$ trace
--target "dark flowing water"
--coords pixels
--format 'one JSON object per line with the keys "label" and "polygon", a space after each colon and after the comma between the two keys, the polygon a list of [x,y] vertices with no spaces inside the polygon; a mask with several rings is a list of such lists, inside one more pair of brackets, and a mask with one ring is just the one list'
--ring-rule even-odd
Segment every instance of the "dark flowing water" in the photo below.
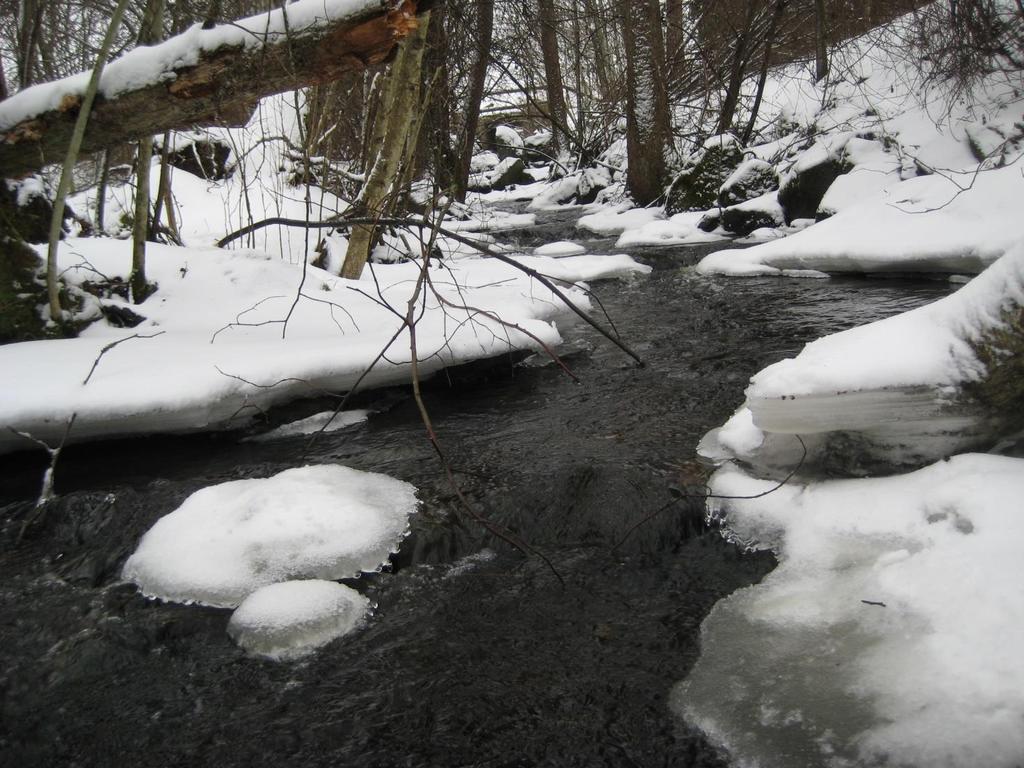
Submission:
{"label": "dark flowing water", "polygon": [[[400,390],[375,395],[370,402],[384,409],[363,426],[320,438],[305,463],[338,462],[403,478],[420,488],[422,510],[390,571],[354,583],[378,604],[368,626],[296,665],[248,659],[226,636],[227,611],[148,602],[118,580],[118,570],[142,533],[194,491],[216,482],[272,474],[302,462],[303,437],[268,443],[240,443],[232,436],[137,440],[69,448],[57,476],[61,499],[26,527],[41,463],[36,456],[4,456],[0,522],[0,764],[24,766],[721,766],[728,761],[668,710],[668,695],[697,659],[700,622],[718,599],[761,578],[774,565],[770,555],[744,555],[706,528],[700,503],[676,503],[622,540],[634,524],[671,500],[668,488],[692,482],[694,447],[702,434],[733,412],[750,374],[822,335],[908,309],[950,292],[944,283],[856,280],[703,279],[680,270],[702,253],[693,249],[660,249],[636,254],[659,268],[650,278],[594,286],[620,331],[648,364],[641,369],[584,326],[568,329],[568,362],[583,383],[575,384],[552,365],[497,363],[471,366],[431,383],[427,402],[462,491],[480,513],[510,529],[548,559],[522,556],[466,517],[438,465],[410,397]],[[323,409],[324,403],[305,403],[276,415],[294,419]],[[557,237],[557,225],[522,238]]]}

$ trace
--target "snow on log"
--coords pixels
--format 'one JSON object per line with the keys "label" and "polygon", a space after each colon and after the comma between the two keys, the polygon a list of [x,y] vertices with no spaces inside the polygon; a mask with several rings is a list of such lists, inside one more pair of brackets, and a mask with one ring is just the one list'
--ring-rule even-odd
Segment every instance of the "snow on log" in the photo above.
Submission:
{"label": "snow on log", "polygon": [[[428,10],[431,0],[301,0],[276,10],[204,30],[198,25],[156,46],[136,48],[106,67],[81,151],[87,153],[166,130],[211,125],[245,125],[260,97],[334,80],[343,74],[387,61],[399,41],[417,26],[417,15]],[[14,178],[63,159],[89,76],[88,72],[23,90],[0,104],[0,177]]]}

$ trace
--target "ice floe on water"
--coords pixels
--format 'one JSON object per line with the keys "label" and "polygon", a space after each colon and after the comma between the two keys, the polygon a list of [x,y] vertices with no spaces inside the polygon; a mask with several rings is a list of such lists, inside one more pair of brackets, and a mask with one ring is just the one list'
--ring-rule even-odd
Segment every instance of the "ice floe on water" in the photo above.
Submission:
{"label": "ice floe on water", "polygon": [[345,635],[357,628],[370,609],[370,601],[353,589],[332,581],[311,579],[281,582],[260,588],[245,598],[232,615],[228,625],[228,633],[239,646],[251,654],[284,661],[302,658],[329,642]]}
{"label": "ice floe on water", "polygon": [[204,488],[191,495],[179,508],[159,520],[143,537],[123,568],[123,577],[137,584],[146,596],[177,602],[234,608],[259,587],[297,579],[339,579],[377,570],[401,540],[417,503],[413,486],[388,476],[337,466],[322,465],[290,469],[269,478],[238,480]]}
{"label": "ice floe on water", "polygon": [[[686,718],[728,748],[739,764],[780,768],[822,766],[901,766],[1009,768],[1020,765],[1024,750],[1024,530],[1024,460],[969,453],[902,476],[787,485],[758,499],[715,501],[713,509],[736,539],[776,550],[780,565],[759,584],[739,591],[716,606],[702,628],[702,654],[690,676],[674,692],[674,706]],[[751,497],[775,486],[728,465],[710,482],[714,494]]]}
{"label": "ice floe on water", "polygon": [[307,418],[291,422],[255,436],[246,439],[252,441],[263,442],[301,435],[309,435],[319,432],[331,432],[336,431],[365,422],[368,418],[371,412],[363,409],[356,409],[344,411],[327,411],[315,414]]}

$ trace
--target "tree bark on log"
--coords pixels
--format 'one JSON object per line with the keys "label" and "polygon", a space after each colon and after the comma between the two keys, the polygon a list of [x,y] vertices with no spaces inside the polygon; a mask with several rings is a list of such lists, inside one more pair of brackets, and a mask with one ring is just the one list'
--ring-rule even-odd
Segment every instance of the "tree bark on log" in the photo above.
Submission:
{"label": "tree bark on log", "polygon": [[[109,99],[97,97],[81,150],[83,155],[166,130],[182,130],[198,126],[246,124],[259,98],[306,86],[333,81],[345,72],[358,71],[390,59],[398,42],[417,26],[416,16],[428,11],[434,0],[385,0],[379,3],[367,3],[366,9],[354,15],[267,40],[256,46],[226,45],[202,53],[197,64],[172,68],[162,73],[159,83],[134,88]],[[59,107],[0,129],[0,177],[16,178],[61,160],[66,150],[82,99],[68,94]],[[0,126],[5,117],[0,109]]]}

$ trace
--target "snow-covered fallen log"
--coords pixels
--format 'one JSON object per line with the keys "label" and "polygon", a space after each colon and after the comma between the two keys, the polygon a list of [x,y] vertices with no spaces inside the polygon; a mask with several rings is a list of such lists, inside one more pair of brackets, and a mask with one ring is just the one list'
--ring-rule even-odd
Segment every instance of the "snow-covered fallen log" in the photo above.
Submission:
{"label": "snow-covered fallen log", "polygon": [[[400,40],[417,25],[416,15],[429,9],[430,0],[303,0],[266,13],[202,30],[198,23],[183,33],[155,46],[136,48],[106,67],[81,151],[87,153],[171,129],[183,129],[205,125],[245,125],[259,98],[308,85],[333,81],[346,72],[360,70],[387,60]],[[16,177],[63,159],[89,76],[88,72],[23,90],[0,104],[0,177]]]}

